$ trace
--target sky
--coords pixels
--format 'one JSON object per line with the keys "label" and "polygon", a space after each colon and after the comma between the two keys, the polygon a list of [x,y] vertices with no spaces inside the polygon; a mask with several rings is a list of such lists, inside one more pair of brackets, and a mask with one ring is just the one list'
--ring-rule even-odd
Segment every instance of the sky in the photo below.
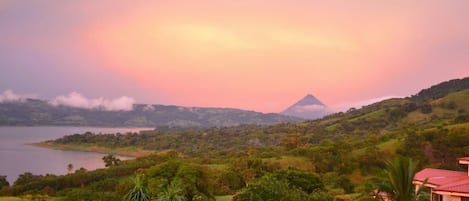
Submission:
{"label": "sky", "polygon": [[386,1],[364,0],[337,1],[293,0],[236,0],[159,1],[125,0],[121,1],[107,0],[32,0],[26,1],[0,0],[0,93],[14,97],[18,94],[59,101],[76,97],[90,100],[81,103],[91,105],[98,101],[109,103],[128,102],[190,106],[238,108],[263,112],[280,112],[307,94],[313,94],[328,106],[335,108],[344,108],[392,97],[407,97],[442,81],[469,76],[469,0],[406,0]]}

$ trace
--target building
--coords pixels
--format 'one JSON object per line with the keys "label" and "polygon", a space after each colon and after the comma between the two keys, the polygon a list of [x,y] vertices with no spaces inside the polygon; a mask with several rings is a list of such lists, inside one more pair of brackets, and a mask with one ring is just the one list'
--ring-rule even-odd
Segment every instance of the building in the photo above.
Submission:
{"label": "building", "polygon": [[[469,201],[469,166],[467,172],[445,170],[439,169],[427,168],[420,171],[416,174],[413,180],[413,184],[415,184],[417,189],[421,188],[423,186],[431,188],[431,201]],[[458,159],[459,164],[465,165],[469,165],[469,161],[469,157],[465,157]]]}

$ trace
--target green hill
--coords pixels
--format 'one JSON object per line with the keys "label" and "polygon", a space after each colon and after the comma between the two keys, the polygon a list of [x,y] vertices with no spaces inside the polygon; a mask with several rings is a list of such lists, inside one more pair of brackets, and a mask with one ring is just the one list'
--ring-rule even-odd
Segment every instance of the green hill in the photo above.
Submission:
{"label": "green hill", "polygon": [[[148,185],[155,197],[171,184],[184,180],[188,184],[179,186],[188,200],[200,195],[202,200],[214,200],[215,196],[232,195],[243,190],[247,184],[257,189],[270,188],[286,189],[297,196],[311,196],[315,199],[331,200],[333,196],[347,194],[353,197],[368,196],[370,185],[369,179],[381,175],[385,161],[397,155],[409,156],[420,161],[420,167],[428,166],[455,169],[459,168],[454,161],[457,157],[469,155],[469,88],[459,87],[467,83],[467,78],[436,85],[412,97],[390,99],[346,112],[333,114],[318,120],[293,123],[284,123],[267,126],[251,125],[200,129],[189,128],[157,130],[138,133],[99,135],[90,133],[70,135],[59,139],[40,143],[41,146],[82,150],[99,150],[110,153],[146,153],[146,155],[104,170],[81,172],[64,176],[37,176],[27,182],[20,182],[2,191],[6,195],[17,195],[33,192],[44,192],[44,188],[50,187],[57,196],[65,196],[68,200],[78,193],[95,195],[96,192],[103,192],[110,196],[105,199],[116,199],[129,188],[122,180],[138,172],[147,175]],[[319,188],[313,193],[291,187],[310,182],[317,184]],[[98,188],[111,180],[118,184],[111,185],[107,188]],[[79,182],[66,182],[80,175],[84,178]],[[306,181],[299,181],[297,177],[312,178]]]}
{"label": "green hill", "polygon": [[[415,100],[415,96],[411,98],[391,99],[342,113],[333,114],[319,120],[296,123],[288,123],[266,126],[247,125],[232,127],[201,129],[160,130],[148,131],[136,134],[96,135],[89,133],[83,135],[77,134],[44,143],[42,145],[53,147],[65,146],[69,148],[86,149],[90,147],[104,147],[108,150],[127,148],[136,148],[140,150],[157,152],[167,150],[174,150],[189,156],[210,156],[216,153],[220,155],[241,153],[249,149],[273,149],[283,145],[282,139],[294,135],[298,136],[299,145],[303,147],[317,145],[326,140],[339,141],[346,141],[352,146],[360,148],[364,146],[363,141],[372,136],[384,141],[398,137],[403,138],[408,130],[418,131],[433,128],[445,128],[468,122],[469,104],[469,89],[455,88],[454,93],[447,89],[448,94],[444,97],[429,99],[425,101]],[[431,93],[433,89],[440,91],[440,87],[436,86],[426,90],[424,94]],[[451,81],[455,86],[459,86],[455,81]],[[467,79],[462,79],[461,82],[466,82]]]}
{"label": "green hill", "polygon": [[233,126],[247,124],[269,125],[284,122],[291,122],[300,121],[300,118],[290,117],[273,113],[263,113],[238,109],[220,108],[184,107],[180,106],[135,104],[132,110],[128,111],[108,111],[101,109],[88,109],[65,106],[55,106],[44,100],[30,99],[20,101],[0,102],[0,126],[34,126],[41,125],[64,126],[90,126],[113,127],[157,127],[162,128],[185,127],[198,127],[202,128],[213,127]]}

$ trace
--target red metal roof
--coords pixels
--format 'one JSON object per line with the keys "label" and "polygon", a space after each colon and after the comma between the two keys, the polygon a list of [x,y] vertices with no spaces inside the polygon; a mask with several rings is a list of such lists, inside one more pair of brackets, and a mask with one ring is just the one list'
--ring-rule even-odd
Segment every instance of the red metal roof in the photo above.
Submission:
{"label": "red metal roof", "polygon": [[454,171],[430,168],[426,168],[416,174],[414,178],[414,181],[422,182],[427,180],[427,184],[437,186],[433,189],[435,190],[448,192],[469,193],[469,177],[467,172]]}
{"label": "red metal roof", "polygon": [[435,190],[440,191],[450,192],[465,193],[469,193],[469,176],[466,176],[466,178],[462,178],[461,180],[456,182],[452,182],[448,184],[443,185],[436,188],[435,189]]}
{"label": "red metal roof", "polygon": [[437,186],[449,183],[450,182],[457,181],[462,177],[467,177],[467,173],[465,172],[455,171],[445,170],[439,169],[427,168],[420,171],[414,176],[414,181],[418,181],[422,182],[428,179],[427,182],[429,184],[437,185]]}

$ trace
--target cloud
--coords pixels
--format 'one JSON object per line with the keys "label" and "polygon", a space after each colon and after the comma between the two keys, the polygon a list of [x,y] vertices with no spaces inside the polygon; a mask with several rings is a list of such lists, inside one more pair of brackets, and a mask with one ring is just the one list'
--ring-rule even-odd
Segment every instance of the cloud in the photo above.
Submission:
{"label": "cloud", "polygon": [[96,99],[89,99],[80,94],[76,92],[73,92],[69,94],[64,96],[59,96],[49,102],[51,105],[58,106],[60,105],[88,109],[99,109],[109,111],[129,111],[133,109],[133,105],[136,101],[130,97],[124,96],[114,99],[106,99],[101,97]]}
{"label": "cloud", "polygon": [[296,112],[298,113],[302,113],[315,112],[320,111],[326,111],[327,109],[328,108],[322,105],[318,105],[314,104],[312,105],[296,106],[292,109]]}
{"label": "cloud", "polygon": [[11,90],[7,90],[0,94],[0,103],[7,102],[21,102],[28,98],[26,95],[17,94],[15,93]]}
{"label": "cloud", "polygon": [[339,104],[331,107],[333,111],[338,112],[345,111],[351,108],[360,108],[363,106],[369,105],[375,103],[388,99],[395,98],[402,98],[398,96],[380,96],[382,97],[378,97],[360,101],[348,103]]}
{"label": "cloud", "polygon": [[155,110],[154,106],[153,106],[149,104],[147,105],[145,105],[144,109],[143,107],[143,111],[154,111]]}

